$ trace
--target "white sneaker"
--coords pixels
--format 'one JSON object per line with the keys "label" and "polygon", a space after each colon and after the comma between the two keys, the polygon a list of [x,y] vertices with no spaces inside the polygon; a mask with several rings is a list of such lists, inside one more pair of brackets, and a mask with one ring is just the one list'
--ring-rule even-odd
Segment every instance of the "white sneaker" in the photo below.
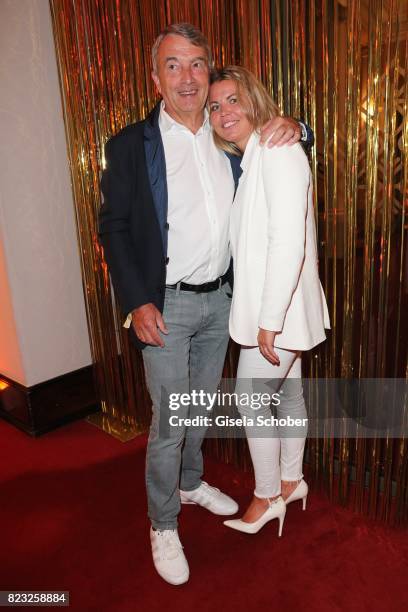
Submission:
{"label": "white sneaker", "polygon": [[207,509],[217,515],[232,515],[236,513],[239,508],[237,503],[231,498],[222,492],[217,488],[213,487],[202,481],[201,486],[192,491],[186,491],[180,490],[180,499],[182,504],[197,504]]}
{"label": "white sneaker", "polygon": [[173,585],[179,585],[188,581],[189,577],[189,568],[187,560],[183,552],[183,547],[179,539],[177,530],[165,530],[161,531],[151,528],[150,532],[153,560],[156,569],[158,573],[164,580]]}

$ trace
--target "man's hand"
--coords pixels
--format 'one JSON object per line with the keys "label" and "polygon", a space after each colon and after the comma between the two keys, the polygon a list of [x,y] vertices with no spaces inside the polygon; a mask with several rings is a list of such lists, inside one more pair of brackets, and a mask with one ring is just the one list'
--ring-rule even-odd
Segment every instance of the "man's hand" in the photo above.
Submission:
{"label": "man's hand", "polygon": [[274,349],[274,345],[275,337],[277,332],[273,331],[269,331],[261,328],[260,327],[257,339],[259,348],[262,355],[271,363],[278,366],[280,365],[280,361],[278,356]]}
{"label": "man's hand", "polygon": [[267,140],[267,147],[270,148],[274,146],[281,146],[285,144],[292,145],[299,141],[301,137],[301,127],[297,121],[290,117],[283,117],[279,116],[271,119],[262,127],[260,135],[260,143],[264,145]]}
{"label": "man's hand", "polygon": [[139,340],[146,344],[163,347],[165,346],[164,342],[159,333],[158,329],[164,334],[169,334],[162,316],[160,312],[153,303],[148,303],[132,311],[132,326]]}

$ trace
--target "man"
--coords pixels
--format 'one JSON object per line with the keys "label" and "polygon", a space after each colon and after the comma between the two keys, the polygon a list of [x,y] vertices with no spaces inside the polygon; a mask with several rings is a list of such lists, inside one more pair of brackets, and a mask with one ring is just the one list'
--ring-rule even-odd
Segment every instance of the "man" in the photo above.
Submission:
{"label": "man", "polygon": [[[146,457],[146,479],[149,517],[152,524],[150,533],[154,564],[161,577],[171,584],[182,584],[188,580],[189,569],[177,532],[177,518],[181,503],[198,504],[219,515],[232,515],[239,509],[234,500],[201,480],[203,469],[201,446],[206,427],[184,427],[182,417],[200,415],[206,408],[181,404],[176,414],[181,424],[169,427],[169,395],[198,391],[215,392],[220,379],[228,343],[228,322],[231,294],[227,273],[229,268],[228,223],[230,208],[240,171],[238,158],[229,158],[214,146],[206,108],[209,83],[210,52],[208,42],[201,32],[188,23],[168,26],[159,36],[153,47],[153,78],[162,99],[146,120],[128,126],[107,142],[105,154],[107,165],[101,184],[104,200],[100,213],[99,234],[116,292],[123,310],[127,313],[133,339],[142,350],[146,379],[154,407]],[[290,118],[275,118],[266,130],[276,144],[293,143],[300,139],[300,125]]]}

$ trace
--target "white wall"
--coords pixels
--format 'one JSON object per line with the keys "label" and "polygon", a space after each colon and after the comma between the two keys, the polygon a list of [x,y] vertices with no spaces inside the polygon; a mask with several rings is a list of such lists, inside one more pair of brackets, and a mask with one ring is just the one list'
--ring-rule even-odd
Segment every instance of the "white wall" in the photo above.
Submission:
{"label": "white wall", "polygon": [[0,372],[28,386],[89,365],[91,360],[80,269],[79,256],[57,68],[48,0],[0,0],[0,242],[0,254],[3,250],[3,264],[0,256]]}

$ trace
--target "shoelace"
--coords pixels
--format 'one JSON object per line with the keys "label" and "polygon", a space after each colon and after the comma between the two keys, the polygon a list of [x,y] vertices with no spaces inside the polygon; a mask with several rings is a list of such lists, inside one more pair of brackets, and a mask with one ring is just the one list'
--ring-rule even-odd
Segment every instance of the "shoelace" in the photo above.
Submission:
{"label": "shoelace", "polygon": [[220,493],[220,489],[215,487],[210,486],[209,484],[204,481],[202,481],[202,485],[204,485],[205,490],[209,493],[213,495],[216,493]]}
{"label": "shoelace", "polygon": [[178,539],[175,530],[167,530],[163,531],[158,531],[158,541],[160,548],[160,555],[162,559],[171,560],[176,558],[179,554],[183,547]]}

